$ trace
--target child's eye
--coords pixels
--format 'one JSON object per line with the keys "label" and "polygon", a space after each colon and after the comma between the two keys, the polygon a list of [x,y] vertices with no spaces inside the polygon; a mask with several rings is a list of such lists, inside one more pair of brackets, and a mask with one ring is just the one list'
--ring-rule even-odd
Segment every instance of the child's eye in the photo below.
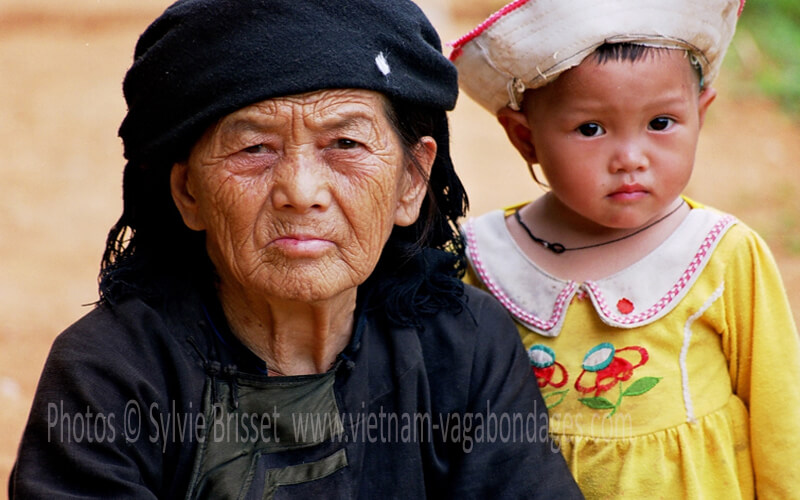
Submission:
{"label": "child's eye", "polygon": [[596,123],[588,123],[578,126],[577,130],[580,134],[586,137],[594,137],[602,135],[606,131],[604,131],[603,127]]}
{"label": "child's eye", "polygon": [[657,131],[663,131],[671,127],[674,122],[674,120],[670,118],[666,117],[658,117],[649,122],[649,129]]}

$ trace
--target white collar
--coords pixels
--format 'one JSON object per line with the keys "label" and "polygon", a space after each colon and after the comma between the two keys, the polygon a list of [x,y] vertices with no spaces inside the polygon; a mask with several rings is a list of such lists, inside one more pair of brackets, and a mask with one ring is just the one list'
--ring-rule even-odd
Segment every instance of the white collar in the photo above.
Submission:
{"label": "white collar", "polygon": [[504,211],[497,210],[468,221],[464,227],[467,243],[467,255],[478,278],[515,318],[530,329],[544,336],[555,337],[560,333],[568,305],[577,293],[588,294],[600,318],[609,325],[622,328],[632,328],[648,324],[660,318],[672,310],[686,294],[708,262],[721,237],[737,220],[732,216],[703,208],[694,208],[676,230],[655,250],[634,264],[609,277],[580,283],[559,279],[548,274],[529,259],[516,244],[506,227]]}

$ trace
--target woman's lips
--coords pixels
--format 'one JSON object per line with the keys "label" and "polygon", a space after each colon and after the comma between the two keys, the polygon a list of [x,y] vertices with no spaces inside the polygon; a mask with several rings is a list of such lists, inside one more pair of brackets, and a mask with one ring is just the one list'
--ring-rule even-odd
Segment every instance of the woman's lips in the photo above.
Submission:
{"label": "woman's lips", "polygon": [[273,240],[272,244],[281,250],[286,254],[293,257],[312,257],[319,256],[330,248],[334,244],[329,240],[313,236],[305,235],[288,235]]}

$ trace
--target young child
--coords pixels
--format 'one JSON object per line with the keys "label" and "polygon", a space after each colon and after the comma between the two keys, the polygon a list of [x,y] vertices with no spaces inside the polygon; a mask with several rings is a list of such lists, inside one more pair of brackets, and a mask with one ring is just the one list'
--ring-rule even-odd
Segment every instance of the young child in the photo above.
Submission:
{"label": "young child", "polygon": [[587,498],[800,498],[800,349],[797,332],[774,260],[762,239],[741,221],[681,196],[691,176],[699,132],[716,91],[710,87],[732,37],[744,0],[516,0],[455,43],[451,58],[459,69],[462,90],[498,117],[510,140],[529,165],[539,164],[549,190],[534,201],[473,219],[464,224],[473,281],[495,294],[516,320],[550,411],[552,432]]}

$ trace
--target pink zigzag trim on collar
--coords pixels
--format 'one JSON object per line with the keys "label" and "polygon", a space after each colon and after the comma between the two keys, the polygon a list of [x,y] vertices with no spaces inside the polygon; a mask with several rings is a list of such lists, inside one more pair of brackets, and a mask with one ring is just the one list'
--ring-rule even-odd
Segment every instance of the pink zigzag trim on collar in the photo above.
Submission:
{"label": "pink zigzag trim on collar", "polygon": [[505,294],[488,274],[483,264],[478,251],[472,221],[466,225],[466,233],[468,244],[467,250],[470,255],[474,267],[480,278],[492,295],[499,300],[505,308],[521,321],[534,326],[544,331],[551,330],[559,321],[569,299],[573,294],[577,284],[571,280],[557,297],[552,314],[548,320],[544,320],[524,310]]}
{"label": "pink zigzag trim on collar", "polygon": [[[680,278],[664,296],[646,311],[635,315],[622,317],[613,314],[596,283],[589,281],[585,282],[583,286],[590,290],[596,299],[598,306],[605,317],[623,325],[630,325],[646,321],[659,313],[686,287],[695,273],[702,268],[702,264],[709,250],[725,228],[737,220],[734,216],[727,215],[718,221],[709,232],[689,265]],[[467,251],[471,257],[472,263],[481,280],[493,296],[499,300],[503,306],[517,318],[544,331],[552,329],[559,321],[569,299],[572,295],[577,285],[575,281],[570,281],[557,297],[552,314],[548,320],[544,320],[537,316],[524,310],[497,285],[485,269],[477,247],[472,220],[465,227],[468,244]]]}
{"label": "pink zigzag trim on collar", "polygon": [[651,307],[641,313],[628,316],[621,316],[613,314],[597,284],[588,280],[584,285],[592,292],[603,315],[613,321],[623,325],[628,325],[640,323],[649,319],[656,315],[668,305],[687,285],[697,271],[703,268],[702,264],[714,243],[726,227],[735,221],[735,217],[728,215],[719,220],[711,229],[687,268],[678,280],[664,296]]}

